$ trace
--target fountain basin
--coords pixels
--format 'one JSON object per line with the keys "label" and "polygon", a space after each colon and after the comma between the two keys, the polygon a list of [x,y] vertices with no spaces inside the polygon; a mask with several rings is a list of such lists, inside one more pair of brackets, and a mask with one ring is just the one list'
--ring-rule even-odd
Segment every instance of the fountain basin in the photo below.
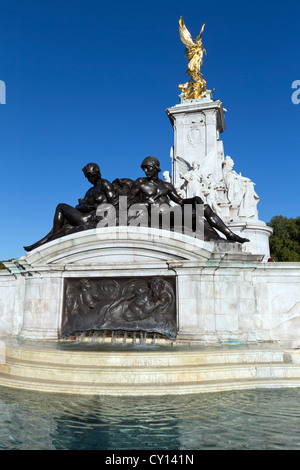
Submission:
{"label": "fountain basin", "polygon": [[210,392],[245,389],[295,387],[300,386],[300,366],[292,351],[286,350],[275,344],[268,344],[241,346],[224,346],[208,348],[180,344],[166,345],[119,345],[67,342],[22,342],[5,337],[1,342],[2,348],[0,371],[0,386],[5,386],[35,391],[95,395],[124,396],[182,394]]}

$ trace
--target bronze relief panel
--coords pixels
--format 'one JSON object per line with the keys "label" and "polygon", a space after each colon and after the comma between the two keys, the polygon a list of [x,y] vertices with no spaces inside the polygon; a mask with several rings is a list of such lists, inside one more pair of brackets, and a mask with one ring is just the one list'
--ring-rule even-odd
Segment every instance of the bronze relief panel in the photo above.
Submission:
{"label": "bronze relief panel", "polygon": [[121,330],[134,332],[139,331],[153,333],[158,333],[169,338],[175,338],[177,330],[176,321],[176,290],[174,277],[156,277],[114,278],[75,278],[65,279],[64,292],[64,302],[61,335],[65,337],[89,331],[106,330]]}

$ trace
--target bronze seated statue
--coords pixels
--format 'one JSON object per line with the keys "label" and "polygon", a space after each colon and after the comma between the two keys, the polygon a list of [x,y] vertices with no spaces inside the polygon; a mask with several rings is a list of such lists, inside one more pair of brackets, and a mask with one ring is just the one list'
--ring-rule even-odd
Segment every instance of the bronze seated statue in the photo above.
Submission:
{"label": "bronze seated statue", "polygon": [[[147,213],[147,226],[153,227],[152,212],[154,208],[160,221],[165,211],[169,208],[170,220],[169,230],[184,228],[183,222],[181,227],[175,226],[174,211],[180,208],[183,214],[186,204],[192,208],[192,225],[191,230],[197,230],[197,218],[199,214],[198,207],[202,208],[202,218],[204,225],[203,240],[224,240],[218,232],[222,233],[228,241],[243,243],[250,240],[241,237],[232,232],[215,212],[198,196],[186,199],[181,198],[171,183],[162,180],[157,176],[161,170],[159,160],[152,156],[144,158],[141,167],[145,173],[146,177],[141,177],[134,181],[127,178],[117,178],[112,183],[102,178],[99,166],[95,163],[89,163],[83,169],[84,175],[92,185],[83,198],[78,200],[78,205],[74,207],[62,203],[57,206],[54,217],[52,228],[48,234],[40,240],[32,245],[24,247],[25,251],[30,251],[48,242],[69,234],[98,227],[101,220],[103,225],[105,211],[108,206],[115,208],[116,218],[116,225],[124,225],[124,218],[120,219],[119,202],[121,196],[126,197],[127,208],[131,211],[131,216],[127,218],[125,224],[130,225],[137,218],[142,210]],[[159,222],[159,228],[163,228]]]}

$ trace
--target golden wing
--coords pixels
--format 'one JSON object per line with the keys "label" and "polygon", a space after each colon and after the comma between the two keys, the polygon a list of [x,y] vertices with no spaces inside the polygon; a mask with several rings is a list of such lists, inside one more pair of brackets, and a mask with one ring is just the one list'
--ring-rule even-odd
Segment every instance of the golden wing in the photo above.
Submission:
{"label": "golden wing", "polygon": [[192,38],[184,23],[183,17],[181,15],[179,22],[179,28],[180,38],[187,48],[190,48],[196,46],[196,45],[192,39]]}
{"label": "golden wing", "polygon": [[205,25],[205,22],[202,26],[199,36],[198,35],[195,42],[198,43],[201,39],[204,29]]}

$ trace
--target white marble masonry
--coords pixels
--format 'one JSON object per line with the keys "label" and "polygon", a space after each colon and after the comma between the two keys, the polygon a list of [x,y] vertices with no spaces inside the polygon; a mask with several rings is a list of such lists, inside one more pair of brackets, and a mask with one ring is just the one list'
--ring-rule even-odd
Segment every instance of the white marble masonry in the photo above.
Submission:
{"label": "white marble masonry", "polygon": [[7,270],[0,274],[0,333],[33,340],[57,340],[60,336],[63,302],[63,282],[67,277],[101,277],[172,276],[176,277],[178,339],[189,342],[196,341],[205,344],[217,344],[238,341],[245,343],[275,341],[287,347],[295,348],[300,346],[300,263],[262,263],[263,256],[244,253],[240,244],[206,242],[184,235],[152,229],[129,227],[116,227],[104,229],[95,229],[67,236],[44,245],[16,260],[6,263]]}
{"label": "white marble masonry", "polygon": [[250,243],[243,246],[246,252],[254,254],[262,254],[266,262],[270,256],[269,240],[272,230],[266,223],[258,219],[257,205],[260,197],[255,192],[255,184],[248,178],[243,176],[233,168],[234,164],[232,158],[224,155],[224,147],[220,135],[225,129],[225,115],[222,100],[213,100],[212,93],[208,92],[207,96],[201,99],[188,100],[167,109],[166,112],[174,130],[174,145],[171,152],[172,164],[172,183],[183,198],[198,195],[211,207],[232,230],[241,236],[250,239]]}
{"label": "white marble masonry", "polygon": [[215,101],[211,100],[199,99],[201,100],[191,100],[167,109],[167,114],[174,129],[174,155],[172,173],[174,187],[179,186],[182,182],[177,157],[181,157],[191,164],[197,160],[202,166],[207,159],[207,167],[215,180],[218,181],[222,179],[222,172],[223,150],[222,143],[219,138],[219,134],[225,130],[225,122],[223,105],[220,100]]}

